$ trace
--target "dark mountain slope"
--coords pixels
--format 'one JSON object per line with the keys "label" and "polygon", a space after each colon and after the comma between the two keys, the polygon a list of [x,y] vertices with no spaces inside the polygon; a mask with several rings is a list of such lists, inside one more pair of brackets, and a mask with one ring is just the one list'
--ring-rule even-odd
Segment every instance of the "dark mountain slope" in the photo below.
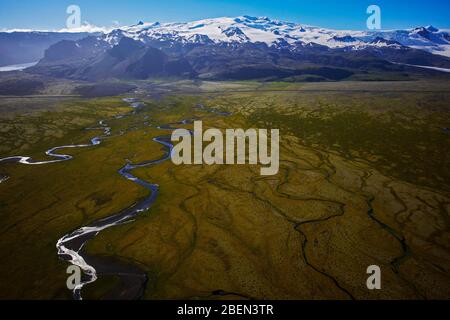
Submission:
{"label": "dark mountain slope", "polygon": [[50,46],[63,40],[70,40],[74,41],[82,39],[90,35],[87,33],[75,33],[29,32],[6,32],[4,33],[0,33],[0,67],[8,65],[27,63],[38,61],[44,57],[45,50],[50,47]]}
{"label": "dark mountain slope", "polygon": [[300,41],[291,44],[281,41],[270,46],[261,42],[226,42],[216,43],[206,40],[197,44],[172,41],[166,41],[146,43],[122,36],[117,45],[112,46],[103,39],[91,37],[78,41],[63,41],[52,46],[46,51],[45,58],[36,66],[27,71],[49,76],[94,81],[113,78],[122,79],[143,79],[168,77],[187,78],[198,77],[202,79],[227,80],[239,80],[258,79],[277,80],[286,78],[310,81],[343,80],[357,74],[378,74],[385,74],[388,80],[395,73],[403,75],[434,74],[438,71],[414,69],[395,64],[391,62],[436,66],[450,69],[450,58],[434,55],[428,52],[405,47],[393,41],[380,38],[375,39],[373,45],[355,50],[347,47],[332,49],[322,45],[306,44]]}

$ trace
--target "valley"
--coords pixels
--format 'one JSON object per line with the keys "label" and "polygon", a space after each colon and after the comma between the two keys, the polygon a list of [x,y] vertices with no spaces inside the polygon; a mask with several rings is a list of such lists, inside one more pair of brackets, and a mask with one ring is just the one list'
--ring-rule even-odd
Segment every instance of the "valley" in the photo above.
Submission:
{"label": "valley", "polygon": [[[82,253],[95,264],[117,266],[100,270],[97,281],[83,287],[82,296],[87,299],[117,298],[129,291],[133,282],[115,275],[114,267],[132,274],[145,275],[145,286],[138,298],[147,299],[436,299],[449,297],[450,291],[448,273],[450,266],[449,246],[450,174],[448,167],[450,143],[449,83],[444,81],[344,82],[305,83],[244,81],[243,82],[182,81],[140,81],[129,83],[135,89],[120,96],[53,99],[45,98],[0,98],[1,147],[0,158],[26,156],[38,161],[52,160],[44,152],[56,146],[84,144],[103,132],[85,128],[98,128],[101,121],[110,128],[110,136],[94,147],[61,149],[59,154],[71,154],[72,160],[31,167],[18,163],[0,163],[0,194],[0,258],[0,297],[23,299],[72,299],[72,292],[65,287],[68,263],[57,256],[57,241],[82,227],[92,225],[133,209],[157,193],[118,174],[125,164],[158,164],[133,167],[133,177],[159,187],[157,196],[152,203],[127,222],[103,230],[85,244]],[[186,119],[202,119],[204,129],[251,128],[280,129],[280,171],[274,176],[261,177],[258,165],[175,165],[170,161],[158,162],[167,155],[167,147],[158,142],[158,137],[170,135],[172,127],[193,130],[193,123]],[[370,291],[365,288],[367,266],[376,264],[382,268],[384,290]],[[146,104],[136,109],[122,99],[130,97]]]}

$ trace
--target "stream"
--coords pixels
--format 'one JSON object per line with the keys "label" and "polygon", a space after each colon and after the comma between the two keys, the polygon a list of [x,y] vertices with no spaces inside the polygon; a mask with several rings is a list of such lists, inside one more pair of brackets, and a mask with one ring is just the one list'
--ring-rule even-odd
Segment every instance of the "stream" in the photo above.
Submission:
{"label": "stream", "polygon": [[[159,191],[159,185],[142,180],[132,174],[135,169],[159,164],[170,159],[174,144],[170,143],[170,135],[165,134],[152,140],[162,145],[165,150],[164,155],[158,159],[135,164],[128,161],[118,172],[122,177],[150,190],[150,195],[131,206],[113,215],[97,221],[87,226],[82,227],[64,236],[57,241],[56,247],[59,258],[81,269],[83,273],[81,282],[74,287],[73,294],[75,300],[82,300],[81,291],[85,286],[94,282],[102,275],[110,275],[119,277],[122,285],[108,294],[107,299],[138,299],[142,297],[147,281],[147,275],[137,267],[113,258],[88,256],[83,250],[87,242],[93,239],[102,231],[115,226],[133,222],[134,218],[151,207],[157,199]],[[17,156],[0,159],[0,163],[19,163],[29,165],[43,165],[72,160],[72,156],[55,153],[60,150],[71,148],[84,148],[97,146],[101,144],[102,140],[111,136],[111,129],[103,120],[99,122],[100,128],[89,128],[85,130],[103,130],[103,135],[92,138],[89,144],[69,145],[51,148],[45,154],[56,159],[45,161],[35,161],[31,157]],[[190,119],[157,127],[158,129],[171,131],[177,129],[171,126],[189,124],[193,123],[194,119]],[[133,98],[122,99],[135,109],[131,114],[135,114],[137,109],[145,104]],[[1,182],[5,182],[8,177],[4,176]],[[116,118],[124,118],[124,115]]]}

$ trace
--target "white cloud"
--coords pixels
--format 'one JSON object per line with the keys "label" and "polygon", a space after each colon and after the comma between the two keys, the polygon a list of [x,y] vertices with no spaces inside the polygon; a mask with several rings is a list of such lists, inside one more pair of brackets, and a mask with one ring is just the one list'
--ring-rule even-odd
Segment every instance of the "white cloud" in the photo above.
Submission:
{"label": "white cloud", "polygon": [[23,29],[17,28],[13,29],[1,28],[0,32],[12,33],[13,32],[60,32],[77,33],[81,32],[92,33],[108,33],[115,29],[120,28],[119,22],[114,20],[114,26],[107,27],[101,26],[103,27],[97,26],[92,24],[86,21],[78,28],[74,28],[50,29]]}
{"label": "white cloud", "polygon": [[100,27],[92,24],[87,21],[85,21],[80,27],[76,28],[65,28],[58,30],[55,31],[60,32],[70,32],[74,33],[83,32],[91,33],[100,32],[106,33],[110,32],[114,29],[118,27],[117,26],[113,27]]}

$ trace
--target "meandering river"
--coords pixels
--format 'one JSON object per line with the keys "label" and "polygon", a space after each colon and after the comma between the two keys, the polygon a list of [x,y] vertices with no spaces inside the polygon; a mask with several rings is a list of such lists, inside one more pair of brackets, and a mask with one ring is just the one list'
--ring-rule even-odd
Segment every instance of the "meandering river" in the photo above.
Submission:
{"label": "meandering river", "polygon": [[[162,145],[165,150],[164,155],[158,159],[151,160],[136,164],[127,161],[118,172],[121,176],[149,190],[150,195],[118,213],[78,229],[69,233],[58,240],[56,246],[58,255],[61,259],[79,267],[83,272],[82,280],[73,291],[74,299],[82,300],[82,289],[87,285],[96,281],[100,275],[112,275],[120,278],[121,282],[120,288],[109,294],[108,298],[127,299],[139,299],[143,294],[147,280],[146,274],[137,267],[112,258],[108,258],[88,256],[84,250],[86,243],[94,238],[105,229],[131,222],[141,213],[151,208],[158,196],[159,186],[136,177],[131,173],[135,169],[159,164],[170,159],[174,145],[170,141],[170,135],[164,134],[152,140]],[[95,137],[88,144],[68,145],[53,148],[47,151],[46,155],[55,159],[44,161],[36,161],[26,156],[17,156],[0,159],[0,163],[19,163],[29,165],[43,165],[72,160],[73,156],[55,153],[60,150],[72,148],[86,148],[100,145],[103,140],[111,136],[111,129],[104,120],[99,122],[100,128],[87,128],[87,130],[103,130],[103,135]],[[157,126],[160,130],[172,131],[176,129],[173,125],[183,125],[192,123],[197,119],[189,119],[174,123]],[[145,105],[132,97],[123,100],[136,109],[130,114],[135,114],[137,109]],[[220,112],[216,110],[207,108],[198,104],[197,108],[210,112],[225,116],[230,114]],[[127,115],[123,115],[115,118],[120,119]],[[9,177],[4,177],[3,182]]]}

